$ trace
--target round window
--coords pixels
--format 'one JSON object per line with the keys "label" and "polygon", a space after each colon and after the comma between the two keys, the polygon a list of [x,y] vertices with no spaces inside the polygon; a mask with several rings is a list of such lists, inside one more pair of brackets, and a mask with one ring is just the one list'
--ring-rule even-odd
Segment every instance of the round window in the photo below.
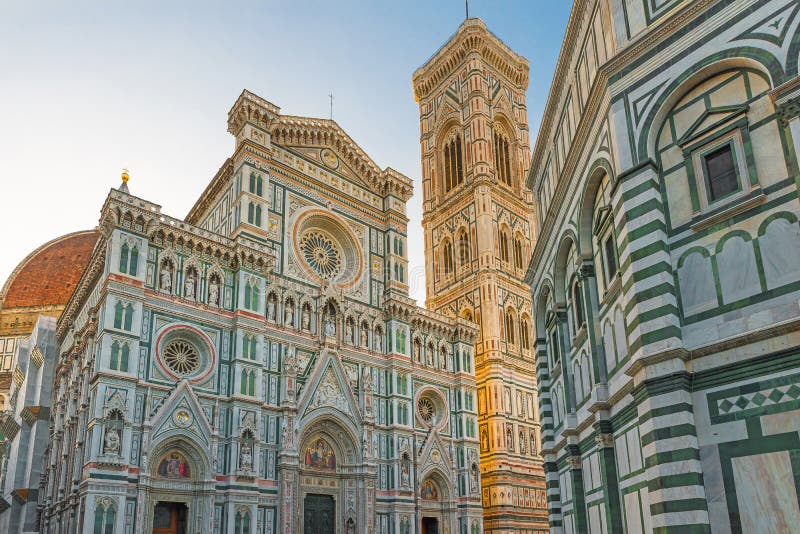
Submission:
{"label": "round window", "polygon": [[190,343],[184,340],[175,340],[168,343],[163,350],[163,359],[168,368],[179,375],[188,375],[194,373],[198,368],[200,364],[200,360],[199,355],[195,347]]}
{"label": "round window", "polygon": [[333,238],[318,230],[313,230],[305,232],[300,240],[300,248],[307,264],[318,274],[322,277],[329,280],[334,278],[340,273],[342,265],[342,255],[337,243]]}
{"label": "round window", "polygon": [[201,383],[207,380],[215,368],[216,356],[213,343],[205,333],[191,325],[181,324],[174,324],[163,329],[156,335],[156,346],[157,354],[155,362],[164,378],[175,380],[187,379],[195,383]]}
{"label": "round window", "polygon": [[434,403],[429,397],[424,396],[419,398],[417,404],[417,408],[420,418],[428,424],[432,424],[435,420],[436,412],[436,408]]}
{"label": "round window", "polygon": [[316,208],[309,208],[299,213],[293,225],[292,254],[301,269],[318,282],[330,283],[339,288],[347,288],[359,283],[364,267],[363,252],[357,235],[344,221],[327,210]]}

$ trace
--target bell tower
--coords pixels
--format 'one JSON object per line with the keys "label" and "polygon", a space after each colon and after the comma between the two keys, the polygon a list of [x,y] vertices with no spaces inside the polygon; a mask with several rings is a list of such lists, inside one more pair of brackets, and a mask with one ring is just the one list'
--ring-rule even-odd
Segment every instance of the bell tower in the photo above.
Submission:
{"label": "bell tower", "polygon": [[485,533],[547,531],[546,495],[539,447],[540,435],[529,287],[523,281],[533,242],[533,197],[523,186],[531,158],[525,93],[529,80],[529,63],[491,33],[480,19],[470,18],[413,76],[413,86],[420,113],[423,202],[423,225],[425,238],[427,307],[437,312],[469,319],[481,325],[475,348],[478,423],[477,436],[481,447],[481,479]]}

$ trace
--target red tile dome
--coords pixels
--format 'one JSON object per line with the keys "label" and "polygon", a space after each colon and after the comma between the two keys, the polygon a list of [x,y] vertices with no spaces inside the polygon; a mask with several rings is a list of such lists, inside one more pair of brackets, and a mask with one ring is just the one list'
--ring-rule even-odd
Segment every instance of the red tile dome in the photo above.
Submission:
{"label": "red tile dome", "polygon": [[95,229],[67,234],[44,244],[27,256],[14,270],[0,293],[0,307],[5,309],[65,305],[71,296],[90,259],[99,234]]}

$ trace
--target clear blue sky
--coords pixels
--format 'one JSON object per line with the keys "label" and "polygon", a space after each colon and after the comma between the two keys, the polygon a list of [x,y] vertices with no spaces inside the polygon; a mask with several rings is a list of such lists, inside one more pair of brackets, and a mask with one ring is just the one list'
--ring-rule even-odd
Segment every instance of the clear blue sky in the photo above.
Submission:
{"label": "clear blue sky", "polygon": [[[182,218],[234,147],[232,138],[226,131],[226,113],[244,87],[281,107],[283,113],[327,118],[329,93],[335,93],[334,118],[381,167],[390,166],[415,179],[415,196],[409,204],[412,296],[424,302],[422,234],[420,224],[420,178],[418,110],[411,88],[411,74],[442,45],[464,19],[463,0],[194,2],[50,1],[4,0],[0,8],[0,286],[23,256],[45,241],[71,231],[95,227],[108,188],[118,186],[121,167],[131,168],[131,193],[162,205],[164,213]],[[469,15],[482,18],[496,35],[531,62],[531,79],[528,100],[532,142],[537,130],[572,2],[562,0],[472,0]]]}

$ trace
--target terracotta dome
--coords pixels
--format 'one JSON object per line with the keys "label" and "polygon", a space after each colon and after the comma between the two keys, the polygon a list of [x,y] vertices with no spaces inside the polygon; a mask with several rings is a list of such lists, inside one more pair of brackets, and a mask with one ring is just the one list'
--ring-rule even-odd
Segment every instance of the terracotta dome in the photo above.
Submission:
{"label": "terracotta dome", "polygon": [[71,233],[57,238],[41,246],[26,257],[14,270],[0,293],[0,309],[66,305],[89,262],[99,234],[96,230]]}

